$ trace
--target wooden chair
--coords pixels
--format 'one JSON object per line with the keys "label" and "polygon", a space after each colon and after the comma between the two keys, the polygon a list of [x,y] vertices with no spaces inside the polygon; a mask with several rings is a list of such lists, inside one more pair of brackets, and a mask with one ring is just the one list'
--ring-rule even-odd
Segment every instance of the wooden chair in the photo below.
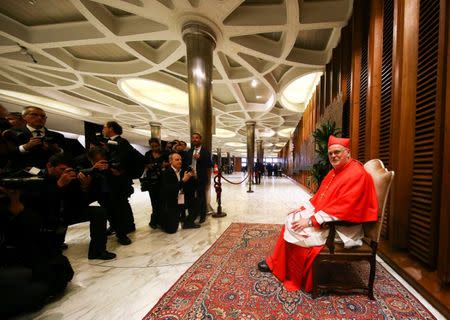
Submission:
{"label": "wooden chair", "polygon": [[[346,249],[342,243],[334,243],[336,225],[356,225],[352,223],[343,221],[338,221],[327,223],[330,229],[326,244],[313,263],[313,290],[312,295],[313,299],[317,297],[320,292],[335,291],[347,293],[354,292],[360,292],[367,293],[369,298],[374,300],[373,289],[376,267],[376,254],[381,231],[381,228],[390,187],[394,177],[394,172],[386,169],[381,160],[374,159],[367,162],[364,166],[365,170],[372,176],[376,190],[379,207],[378,222],[373,222],[363,223],[364,237],[362,246]],[[354,261],[368,261],[370,265],[370,271],[368,285],[356,286],[351,283],[334,282],[319,284],[321,268],[325,264],[348,263]]]}

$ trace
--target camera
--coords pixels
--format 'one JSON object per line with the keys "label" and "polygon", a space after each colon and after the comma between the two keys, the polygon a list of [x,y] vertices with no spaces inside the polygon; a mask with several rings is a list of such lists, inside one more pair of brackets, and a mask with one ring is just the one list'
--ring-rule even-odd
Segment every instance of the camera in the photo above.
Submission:
{"label": "camera", "polygon": [[97,133],[96,132],[95,137],[91,142],[93,145],[98,146],[105,146],[103,145],[108,144],[108,139],[104,137],[101,133]]}
{"label": "camera", "polygon": [[43,143],[54,144],[58,142],[56,140],[55,137],[48,136],[45,136],[41,137],[41,142]]}
{"label": "camera", "polygon": [[148,169],[145,177],[141,178],[139,178],[141,186],[141,191],[148,191],[158,184],[161,172],[161,168],[159,163],[155,162],[156,163],[151,163]]}
{"label": "camera", "polygon": [[121,164],[120,161],[112,159],[108,161],[109,168],[116,169],[117,169],[117,170],[121,168]]}
{"label": "camera", "polygon": [[26,189],[39,190],[42,186],[44,179],[45,178],[34,176],[32,177],[15,177],[1,178],[0,181],[0,186],[3,187],[7,189]]}

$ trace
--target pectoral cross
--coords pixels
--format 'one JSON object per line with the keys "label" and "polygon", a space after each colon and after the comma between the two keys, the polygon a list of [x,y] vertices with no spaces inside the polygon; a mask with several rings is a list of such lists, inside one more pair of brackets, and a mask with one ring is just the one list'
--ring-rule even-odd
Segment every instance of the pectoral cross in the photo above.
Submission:
{"label": "pectoral cross", "polygon": [[327,191],[330,186],[336,175],[337,174],[333,174],[333,175],[330,181],[323,192],[319,195],[319,200],[322,200],[325,196]]}

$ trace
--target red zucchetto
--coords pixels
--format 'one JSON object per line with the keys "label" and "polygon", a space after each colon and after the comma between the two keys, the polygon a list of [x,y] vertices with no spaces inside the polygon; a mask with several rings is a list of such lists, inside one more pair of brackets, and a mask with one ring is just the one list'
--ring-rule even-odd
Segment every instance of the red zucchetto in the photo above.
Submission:
{"label": "red zucchetto", "polygon": [[339,138],[332,135],[330,135],[328,142],[328,147],[332,146],[330,145],[338,144],[345,147],[345,148],[350,149],[350,139],[348,138]]}

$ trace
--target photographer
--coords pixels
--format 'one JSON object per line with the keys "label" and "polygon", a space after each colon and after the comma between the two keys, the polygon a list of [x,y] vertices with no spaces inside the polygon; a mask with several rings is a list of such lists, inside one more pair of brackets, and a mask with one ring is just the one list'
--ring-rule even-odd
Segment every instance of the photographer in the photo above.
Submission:
{"label": "photographer", "polygon": [[[137,152],[128,141],[121,136],[123,129],[116,121],[108,121],[103,128],[103,136],[109,139],[107,145],[110,156],[110,161],[113,162],[120,172],[121,179],[120,180],[120,186],[118,186],[116,195],[122,199],[126,198],[126,206],[121,207],[126,217],[125,223],[126,233],[132,232],[136,230],[132,209],[129,203],[128,199],[134,191],[132,179],[134,171],[137,169],[142,169],[137,178],[142,174],[144,164],[133,163]],[[141,164],[143,168],[139,168]],[[143,156],[141,155],[143,162]]]}
{"label": "photographer", "polygon": [[57,154],[50,158],[43,173],[44,181],[43,186],[38,190],[25,192],[26,200],[25,204],[43,216],[47,222],[49,228],[57,230],[59,237],[59,244],[63,244],[67,226],[82,222],[90,221],[90,239],[88,259],[96,259],[109,260],[115,258],[116,254],[106,251],[106,213],[103,208],[96,206],[88,206],[97,199],[95,199],[95,194],[91,192],[91,187],[92,177],[86,175],[82,172],[78,172],[70,167],[70,160],[63,154]]}
{"label": "photographer", "polygon": [[48,298],[63,291],[73,276],[73,270],[68,260],[55,246],[49,247],[48,232],[40,215],[28,208],[21,200],[22,190],[0,187],[0,317],[5,318],[24,311],[29,311],[44,305]]}
{"label": "photographer", "polygon": [[148,191],[151,200],[152,210],[151,218],[149,224],[150,228],[156,229],[159,223],[160,213],[160,179],[163,163],[163,157],[161,156],[161,152],[159,140],[155,138],[150,138],[149,143],[151,150],[145,153],[145,159],[146,165],[145,170],[144,177],[140,179],[141,183],[141,191]]}
{"label": "photographer", "polygon": [[47,161],[53,154],[62,153],[65,142],[63,134],[48,130],[45,126],[47,117],[43,109],[33,106],[29,106],[24,109],[22,113],[26,125],[22,127],[15,127],[8,130],[3,133],[4,138],[15,146],[13,157],[11,164],[11,169],[21,169],[27,167],[45,168]]}
{"label": "photographer", "polygon": [[123,245],[128,245],[132,243],[127,234],[129,232],[127,212],[129,204],[128,201],[128,193],[122,189],[128,186],[128,181],[127,177],[123,175],[119,166],[114,162],[108,159],[108,151],[102,147],[92,147],[88,152],[88,158],[92,165],[91,171],[92,185],[91,189],[100,205],[106,210],[108,219],[110,222],[111,228],[115,230],[116,236],[119,243]]}

